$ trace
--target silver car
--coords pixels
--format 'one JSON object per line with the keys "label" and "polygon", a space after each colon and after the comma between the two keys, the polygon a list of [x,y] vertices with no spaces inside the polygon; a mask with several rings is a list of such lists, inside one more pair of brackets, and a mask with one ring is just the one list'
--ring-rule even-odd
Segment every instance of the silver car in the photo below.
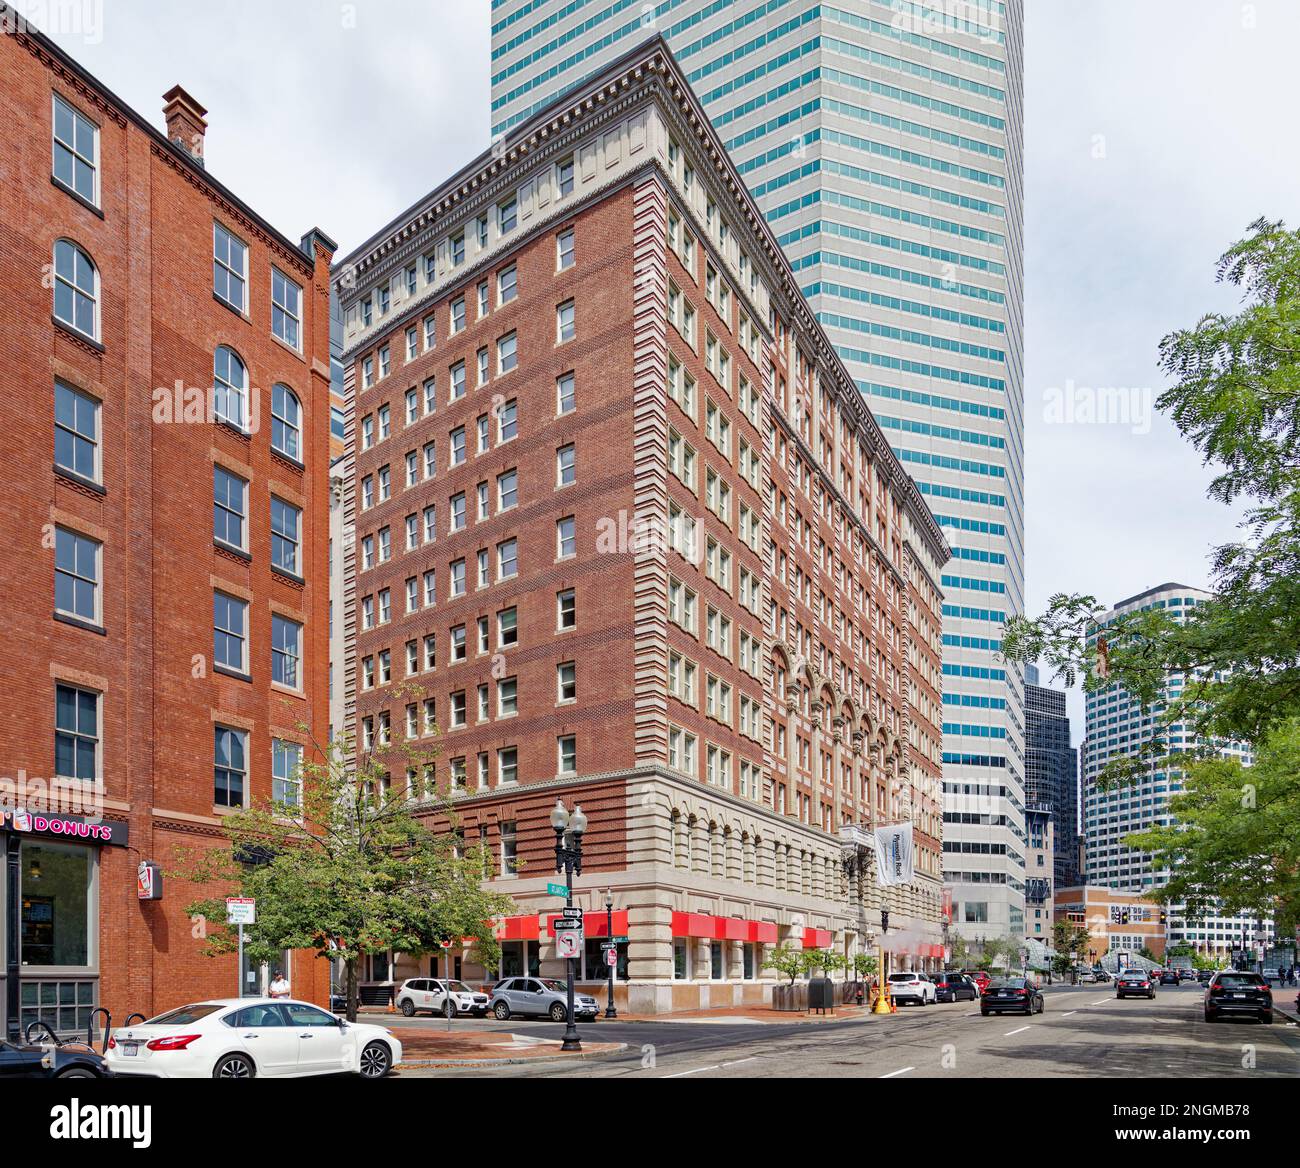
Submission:
{"label": "silver car", "polygon": [[[396,1005],[405,1017],[410,1017],[421,1011],[429,1011],[437,1016],[446,1013],[445,980],[435,978],[412,978],[404,982],[396,997]],[[450,984],[452,1012],[457,1015],[471,1015],[485,1018],[489,1008],[489,998],[487,994],[474,990],[462,981],[452,980]]]}
{"label": "silver car", "polygon": [[[496,986],[491,996],[491,1009],[497,1019],[503,1021],[515,1016],[526,1017],[530,1016],[547,1017],[554,1022],[565,1022],[567,1017],[567,984],[558,980],[535,977],[512,977],[504,980]],[[594,997],[574,991],[574,1019],[594,1021],[598,1014],[598,1004]]]}

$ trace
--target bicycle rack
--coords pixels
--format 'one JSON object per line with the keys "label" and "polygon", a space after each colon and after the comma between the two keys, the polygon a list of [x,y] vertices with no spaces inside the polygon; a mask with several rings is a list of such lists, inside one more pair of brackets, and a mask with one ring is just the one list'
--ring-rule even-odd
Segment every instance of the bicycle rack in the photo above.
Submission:
{"label": "bicycle rack", "polygon": [[35,1045],[33,1033],[39,1029],[45,1031],[54,1046],[61,1047],[63,1043],[54,1030],[44,1020],[36,1019],[28,1025],[24,1033],[25,1042]]}
{"label": "bicycle rack", "polygon": [[143,1013],[135,1012],[127,1016],[123,1024],[125,1028],[131,1026],[134,1019],[138,1019],[142,1023],[148,1020]]}
{"label": "bicycle rack", "polygon": [[101,1007],[95,1009],[88,1018],[87,1027],[87,1045],[94,1049],[94,1022],[99,1015],[103,1015],[104,1021],[102,1038],[103,1042],[101,1049],[106,1052],[112,1023],[111,1012],[105,1008]]}

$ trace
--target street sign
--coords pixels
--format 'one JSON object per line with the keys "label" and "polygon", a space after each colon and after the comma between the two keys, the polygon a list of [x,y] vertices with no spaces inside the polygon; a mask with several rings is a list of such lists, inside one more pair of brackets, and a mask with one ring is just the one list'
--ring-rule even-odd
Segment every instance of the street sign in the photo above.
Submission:
{"label": "street sign", "polygon": [[616,949],[608,949],[605,954],[605,961],[608,967],[612,968],[616,967],[618,958]]}
{"label": "street sign", "polygon": [[581,933],[570,930],[556,932],[556,952],[558,958],[577,958],[580,952],[582,941]]}
{"label": "street sign", "polygon": [[453,947],[453,941],[449,940],[444,940],[440,942],[441,948],[445,949],[449,949]]}
{"label": "street sign", "polygon": [[602,951],[609,952],[617,950],[617,942],[611,941],[603,941],[601,944]]}
{"label": "street sign", "polygon": [[227,922],[234,925],[254,924],[256,920],[255,899],[251,898],[226,898]]}
{"label": "street sign", "polygon": [[552,883],[548,883],[547,888],[547,894],[552,896],[569,897],[569,888],[564,885]]}

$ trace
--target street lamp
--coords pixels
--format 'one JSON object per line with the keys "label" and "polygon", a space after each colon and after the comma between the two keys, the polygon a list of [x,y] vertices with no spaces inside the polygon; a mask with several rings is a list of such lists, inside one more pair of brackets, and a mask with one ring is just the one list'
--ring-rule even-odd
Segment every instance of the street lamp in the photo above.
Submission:
{"label": "street lamp", "polygon": [[618,1018],[614,1000],[614,982],[617,963],[617,944],[614,938],[612,918],[612,908],[613,904],[612,889],[606,888],[605,904],[607,911],[607,936],[610,945],[615,947],[610,951],[615,956],[611,962],[607,956],[608,970],[608,1002],[605,1014],[606,1019]]}
{"label": "street lamp", "polygon": [[[572,815],[567,810],[559,798],[549,818],[556,837],[555,850],[556,872],[565,874],[566,908],[572,908],[572,888],[574,873],[581,875],[582,849],[582,838],[587,826],[587,818],[576,803]],[[566,1028],[562,1044],[561,1051],[581,1051],[582,1047],[575,1024],[574,1001],[574,958],[566,958],[567,976],[567,1003]]]}

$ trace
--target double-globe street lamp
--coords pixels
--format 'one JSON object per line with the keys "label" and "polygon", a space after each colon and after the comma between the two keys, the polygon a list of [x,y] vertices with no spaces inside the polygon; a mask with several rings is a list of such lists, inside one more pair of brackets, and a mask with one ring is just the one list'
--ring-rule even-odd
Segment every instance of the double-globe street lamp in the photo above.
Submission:
{"label": "double-globe street lamp", "polygon": [[606,1019],[617,1018],[617,1011],[614,1002],[614,985],[617,963],[617,943],[614,936],[612,913],[613,903],[612,889],[606,888],[605,904],[607,912],[607,932],[608,944],[613,947],[609,952],[613,954],[612,958],[607,952],[606,958],[608,970],[608,1002],[605,1014]]}
{"label": "double-globe street lamp", "polygon": [[[566,909],[572,909],[572,895],[573,875],[581,874],[582,852],[582,838],[587,826],[587,818],[577,804],[571,815],[564,806],[559,798],[550,815],[550,822],[556,837],[555,850],[556,872],[565,875]],[[561,1051],[578,1051],[582,1049],[575,1023],[574,1000],[574,959],[567,956],[567,1001],[566,1028],[562,1044]]]}

